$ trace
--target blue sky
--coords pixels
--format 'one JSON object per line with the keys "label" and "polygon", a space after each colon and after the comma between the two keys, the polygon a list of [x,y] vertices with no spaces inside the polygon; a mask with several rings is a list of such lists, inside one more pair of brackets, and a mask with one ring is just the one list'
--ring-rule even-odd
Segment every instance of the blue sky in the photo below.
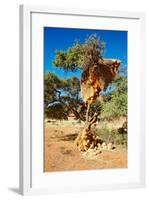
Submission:
{"label": "blue sky", "polygon": [[54,60],[55,56],[55,51],[58,50],[67,50],[67,48],[72,46],[76,40],[79,40],[83,44],[86,38],[86,37],[92,34],[96,34],[101,40],[105,42],[106,46],[104,56],[102,57],[109,58],[113,58],[121,60],[122,64],[126,67],[127,67],[127,32],[125,31],[121,31],[101,30],[81,29],[67,28],[58,28],[44,27],[44,73],[52,72],[54,73],[61,78],[68,78],[74,75],[78,77],[80,77],[80,71],[75,72],[75,75],[74,73],[68,72],[67,73],[60,69],[52,65],[52,61]]}

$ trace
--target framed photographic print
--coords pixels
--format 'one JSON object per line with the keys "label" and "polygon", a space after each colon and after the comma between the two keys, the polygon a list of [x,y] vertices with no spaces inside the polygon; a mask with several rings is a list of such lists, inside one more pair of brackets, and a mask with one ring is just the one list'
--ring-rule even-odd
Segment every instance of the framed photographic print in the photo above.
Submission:
{"label": "framed photographic print", "polygon": [[144,13],[109,11],[87,10],[80,10],[21,5],[20,8],[20,193],[24,195],[35,194],[44,194],[62,192],[92,191],[104,189],[114,189],[125,188],[144,187],[145,183],[145,58],[144,54],[145,44],[145,18]]}

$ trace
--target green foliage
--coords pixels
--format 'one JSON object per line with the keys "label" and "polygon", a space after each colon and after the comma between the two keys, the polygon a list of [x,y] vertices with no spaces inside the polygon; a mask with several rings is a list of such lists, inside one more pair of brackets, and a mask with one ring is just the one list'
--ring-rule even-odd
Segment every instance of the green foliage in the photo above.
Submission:
{"label": "green foliage", "polygon": [[111,130],[106,127],[103,128],[94,130],[96,134],[97,135],[101,138],[100,139],[107,143],[112,143],[116,145],[123,145],[125,148],[127,145],[127,133],[123,134],[119,134],[118,130],[115,129]]}
{"label": "green foliage", "polygon": [[55,97],[56,98],[57,95],[54,89],[54,88],[61,89],[63,85],[62,81],[60,81],[60,80],[56,75],[52,73],[49,73],[45,75],[44,78],[44,103],[46,108],[51,100],[52,101]]}
{"label": "green foliage", "polygon": [[45,117],[55,119],[67,119],[69,115],[73,113],[77,120],[78,119],[84,120],[84,109],[82,109],[84,105],[81,98],[80,97],[80,82],[78,78],[76,77],[72,77],[66,80],[60,79],[54,74],[52,73],[47,73],[49,74],[45,75],[44,82],[44,101]]}
{"label": "green foliage", "polygon": [[76,99],[80,98],[79,97],[80,87],[80,82],[78,78],[74,76],[71,78],[66,80],[65,83],[65,90],[66,94]]}
{"label": "green foliage", "polygon": [[84,44],[80,44],[79,42],[75,43],[70,49],[69,47],[67,51],[56,51],[56,57],[54,61],[53,60],[53,65],[57,67],[61,68],[67,71],[74,71],[78,69],[83,69],[81,68],[85,67],[89,65],[92,65],[97,62],[100,57],[102,57],[103,52],[105,47],[105,44],[101,41],[99,39],[96,35],[90,35],[86,40]]}
{"label": "green foliage", "polygon": [[107,99],[106,97],[105,99],[102,103],[102,107],[101,118],[106,119],[110,119],[116,117],[122,116],[126,116],[127,114],[127,79],[125,77],[119,76],[113,83],[114,90],[113,90],[112,94],[109,95]]}
{"label": "green foliage", "polygon": [[57,103],[53,104],[54,105],[48,107],[47,109],[46,107],[45,113],[45,117],[47,118],[61,120],[68,120],[68,111],[69,110],[65,109],[64,105],[63,105],[59,103]]}

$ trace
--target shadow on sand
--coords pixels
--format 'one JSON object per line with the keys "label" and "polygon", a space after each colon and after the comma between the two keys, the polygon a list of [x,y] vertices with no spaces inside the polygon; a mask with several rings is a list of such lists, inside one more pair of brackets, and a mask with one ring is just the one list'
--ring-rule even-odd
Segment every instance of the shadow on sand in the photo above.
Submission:
{"label": "shadow on sand", "polygon": [[19,188],[8,188],[9,191],[10,189],[10,191],[19,195],[21,195],[20,192]]}
{"label": "shadow on sand", "polygon": [[70,134],[63,136],[58,136],[57,139],[63,141],[74,141],[77,137],[78,134],[76,133],[72,134]]}

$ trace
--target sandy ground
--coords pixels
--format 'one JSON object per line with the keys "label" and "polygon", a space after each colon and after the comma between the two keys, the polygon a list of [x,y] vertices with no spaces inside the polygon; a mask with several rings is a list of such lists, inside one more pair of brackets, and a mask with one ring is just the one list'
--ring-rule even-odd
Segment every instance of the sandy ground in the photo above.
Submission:
{"label": "sandy ground", "polygon": [[126,168],[127,166],[127,150],[121,147],[116,147],[116,149],[110,151],[106,150],[102,151],[96,158],[88,159],[82,152],[78,151],[77,147],[74,145],[74,141],[77,136],[77,134],[80,130],[82,127],[74,124],[72,123],[59,123],[61,124],[53,123],[49,123],[45,122],[45,134],[44,136],[45,140],[44,149],[45,147],[44,155],[45,161],[44,166],[44,170],[45,172],[64,171],[77,170],[98,169],[119,168]]}

